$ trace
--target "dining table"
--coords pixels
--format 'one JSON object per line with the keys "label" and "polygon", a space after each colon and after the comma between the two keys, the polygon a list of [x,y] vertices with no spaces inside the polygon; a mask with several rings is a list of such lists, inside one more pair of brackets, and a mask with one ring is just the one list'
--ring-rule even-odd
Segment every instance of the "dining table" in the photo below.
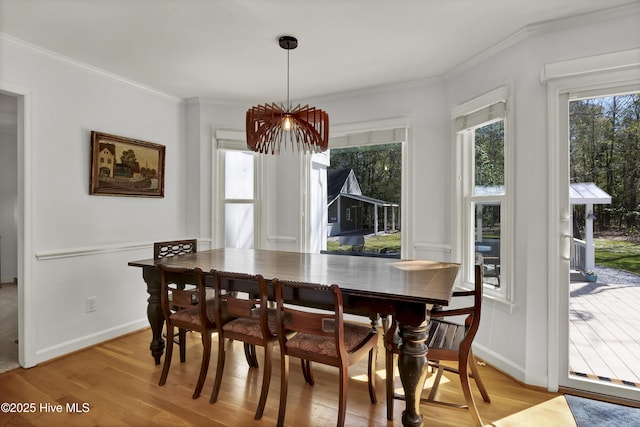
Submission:
{"label": "dining table", "polygon": [[[259,274],[269,281],[274,278],[327,285],[338,284],[343,294],[344,312],[368,317],[374,321],[381,317],[393,316],[397,321],[401,341],[398,368],[405,394],[406,407],[402,415],[403,426],[421,427],[424,423],[419,407],[420,396],[427,374],[427,333],[428,313],[427,306],[432,305],[446,306],[450,303],[454,285],[460,266],[456,263],[434,261],[319,253],[308,253],[265,250],[222,248],[159,259],[147,259],[128,262],[129,266],[141,268],[149,297],[147,301],[147,315],[152,331],[151,352],[156,364],[160,363],[165,344],[162,335],[164,320],[160,304],[161,292],[159,264],[190,269],[198,268],[206,272],[213,270],[249,274]],[[314,300],[305,300],[294,303],[314,308]]]}

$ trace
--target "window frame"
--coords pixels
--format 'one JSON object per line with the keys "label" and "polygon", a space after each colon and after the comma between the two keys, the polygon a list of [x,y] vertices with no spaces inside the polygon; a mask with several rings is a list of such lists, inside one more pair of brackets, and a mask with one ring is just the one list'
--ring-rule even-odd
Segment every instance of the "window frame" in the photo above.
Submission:
{"label": "window frame", "polygon": [[[412,148],[410,142],[410,123],[407,117],[394,118],[337,125],[332,127],[329,147],[335,149],[393,143],[400,143],[402,159],[401,194],[400,219],[401,229],[401,253],[403,257],[413,257],[413,252],[408,241],[412,233],[411,225],[407,214],[413,211],[413,203],[410,197],[411,191],[409,178],[412,174],[410,158],[412,157]],[[305,229],[306,240],[309,241],[310,226]],[[328,157],[325,164],[329,165]],[[326,204],[323,210],[327,211]],[[308,172],[303,172],[306,176]]]}
{"label": "window frame", "polygon": [[[453,255],[461,264],[461,287],[473,289],[473,266],[475,262],[475,210],[478,202],[500,203],[500,288],[490,284],[484,285],[484,296],[498,302],[501,307],[510,313],[513,309],[514,297],[512,250],[513,244],[513,217],[512,202],[513,198],[512,151],[512,113],[510,108],[509,89],[503,86],[453,108],[451,114],[454,144],[455,186],[454,212],[456,217]],[[504,120],[504,192],[500,194],[479,195],[474,193],[475,171],[475,129],[500,120]],[[502,113],[498,107],[494,114],[492,106],[503,104]],[[470,119],[466,124],[464,118]]]}
{"label": "window frame", "polygon": [[[257,156],[248,149],[246,143],[246,137],[243,131],[212,129],[212,165],[216,165],[212,173],[213,184],[212,188],[211,227],[213,248],[224,248],[226,240],[225,224],[225,210],[227,203],[244,204],[253,204],[253,248],[258,249],[264,248],[264,240],[265,221],[262,211],[264,196],[264,188],[261,184],[264,180],[262,179],[264,168],[262,156]],[[226,199],[225,194],[225,172],[226,168],[225,155],[227,151],[240,151],[253,154],[253,189],[253,199]]]}

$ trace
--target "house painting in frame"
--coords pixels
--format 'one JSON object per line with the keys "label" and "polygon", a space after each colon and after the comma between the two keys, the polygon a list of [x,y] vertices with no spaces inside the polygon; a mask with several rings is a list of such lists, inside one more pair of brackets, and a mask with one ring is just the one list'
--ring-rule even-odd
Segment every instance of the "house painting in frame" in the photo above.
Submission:
{"label": "house painting in frame", "polygon": [[91,163],[90,194],[99,195],[153,197],[164,197],[164,174],[165,146],[148,142],[99,132],[91,131]]}

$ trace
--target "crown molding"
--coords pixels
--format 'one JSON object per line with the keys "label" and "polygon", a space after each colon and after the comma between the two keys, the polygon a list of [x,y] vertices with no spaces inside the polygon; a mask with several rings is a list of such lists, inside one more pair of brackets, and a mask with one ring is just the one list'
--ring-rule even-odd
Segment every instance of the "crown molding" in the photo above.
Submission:
{"label": "crown molding", "polygon": [[640,1],[634,1],[629,4],[597,11],[531,24],[526,26],[504,39],[484,50],[443,74],[443,78],[447,80],[472,69],[481,63],[501,52],[533,36],[576,27],[590,25],[607,20],[619,18],[634,14],[640,14]]}
{"label": "crown molding", "polygon": [[48,57],[52,59],[101,76],[135,88],[157,96],[179,102],[183,102],[183,99],[170,94],[166,93],[116,74],[71,58],[42,47],[8,35],[0,32],[0,39],[17,47],[28,50],[36,54]]}

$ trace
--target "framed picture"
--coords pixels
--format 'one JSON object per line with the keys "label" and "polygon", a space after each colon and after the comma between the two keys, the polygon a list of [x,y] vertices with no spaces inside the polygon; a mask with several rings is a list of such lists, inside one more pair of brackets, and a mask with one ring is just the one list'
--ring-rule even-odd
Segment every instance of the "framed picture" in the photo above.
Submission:
{"label": "framed picture", "polygon": [[90,194],[97,195],[155,197],[164,197],[164,180],[165,146],[157,144],[99,132],[91,131],[91,151]]}

